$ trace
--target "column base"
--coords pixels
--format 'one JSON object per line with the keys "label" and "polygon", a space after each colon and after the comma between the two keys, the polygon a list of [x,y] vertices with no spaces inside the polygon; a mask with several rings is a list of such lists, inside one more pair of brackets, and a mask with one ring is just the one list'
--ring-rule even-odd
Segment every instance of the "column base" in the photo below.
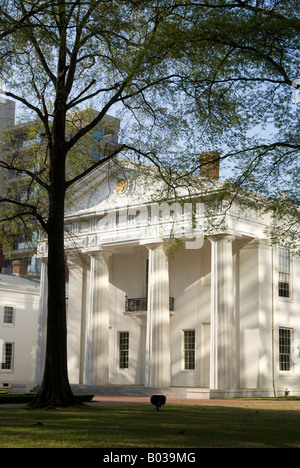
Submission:
{"label": "column base", "polygon": [[219,389],[210,389],[210,399],[224,399],[247,398],[271,398],[275,396],[273,388],[269,388],[265,389],[223,389],[225,390]]}

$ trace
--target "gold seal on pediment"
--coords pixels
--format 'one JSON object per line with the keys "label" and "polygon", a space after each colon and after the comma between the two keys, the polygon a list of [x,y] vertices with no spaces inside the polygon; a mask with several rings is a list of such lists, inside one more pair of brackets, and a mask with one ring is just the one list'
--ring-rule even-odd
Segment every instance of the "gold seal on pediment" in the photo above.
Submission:
{"label": "gold seal on pediment", "polygon": [[128,184],[125,178],[120,178],[116,181],[115,188],[115,189],[118,194],[122,194],[126,191]]}

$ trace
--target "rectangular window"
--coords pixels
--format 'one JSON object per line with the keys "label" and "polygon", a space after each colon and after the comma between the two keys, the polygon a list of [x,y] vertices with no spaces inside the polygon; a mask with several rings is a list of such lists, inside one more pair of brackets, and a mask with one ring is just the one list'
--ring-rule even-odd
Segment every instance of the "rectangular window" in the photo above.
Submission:
{"label": "rectangular window", "polygon": [[4,306],[4,310],[3,323],[6,324],[14,324],[14,307],[10,306]]}
{"label": "rectangular window", "polygon": [[188,330],[184,331],[184,369],[189,370],[195,369],[195,330]]}
{"label": "rectangular window", "polygon": [[278,291],[279,297],[290,298],[290,253],[289,249],[285,248],[279,248],[278,253],[278,269],[279,273],[278,282]]}
{"label": "rectangular window", "polygon": [[127,369],[129,366],[129,332],[120,332],[119,335],[119,365],[120,369]]}
{"label": "rectangular window", "polygon": [[2,357],[1,369],[4,370],[12,370],[13,368],[13,344],[11,343],[4,343],[4,347]]}
{"label": "rectangular window", "polygon": [[291,369],[291,329],[281,328],[279,330],[279,370],[282,371],[290,371]]}

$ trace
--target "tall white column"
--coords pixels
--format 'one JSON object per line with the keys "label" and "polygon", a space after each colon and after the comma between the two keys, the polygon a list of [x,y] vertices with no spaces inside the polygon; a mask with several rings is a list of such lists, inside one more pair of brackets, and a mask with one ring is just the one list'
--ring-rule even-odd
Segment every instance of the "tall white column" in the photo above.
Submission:
{"label": "tall white column", "polygon": [[168,261],[162,244],[155,244],[147,245],[149,252],[148,294],[147,315],[146,351],[145,374],[145,387],[169,387],[171,383],[170,356],[170,324],[169,301],[169,280]]}
{"label": "tall white column", "polygon": [[211,287],[212,292],[211,319],[211,361],[210,383],[211,389],[221,389],[219,390],[234,389],[237,387],[236,344],[236,332],[234,302],[234,290],[233,267],[232,246],[233,236],[225,235],[210,238],[212,246],[212,264]]}
{"label": "tall white column", "polygon": [[87,345],[88,349],[86,367],[86,384],[91,385],[105,385],[109,383],[109,258],[111,254],[103,251],[98,251],[91,254],[90,289],[90,307],[88,321],[89,327]]}
{"label": "tall white column", "polygon": [[78,253],[68,253],[69,280],[68,303],[68,318],[67,322],[68,338],[68,365],[69,379],[71,383],[78,384],[83,382],[83,358],[85,350],[85,326],[86,304],[87,270],[86,258],[82,253],[76,252]]}
{"label": "tall white column", "polygon": [[46,349],[47,331],[47,313],[48,291],[48,272],[47,259],[43,258],[41,261],[40,291],[39,308],[38,322],[37,337],[36,354],[35,377],[35,382],[38,386],[42,383],[44,371]]}

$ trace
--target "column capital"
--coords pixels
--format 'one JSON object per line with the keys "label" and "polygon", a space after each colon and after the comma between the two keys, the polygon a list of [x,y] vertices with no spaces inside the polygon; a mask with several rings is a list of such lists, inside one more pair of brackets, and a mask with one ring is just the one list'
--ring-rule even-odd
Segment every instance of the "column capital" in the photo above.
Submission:
{"label": "column capital", "polygon": [[225,241],[232,242],[236,239],[236,236],[231,234],[223,233],[225,234],[219,234],[208,236],[208,240],[211,242]]}
{"label": "column capital", "polygon": [[272,242],[269,240],[271,239],[259,238],[254,238],[247,242],[247,243],[242,245],[243,250],[250,249],[262,248],[265,249],[272,249],[273,247]]}
{"label": "column capital", "polygon": [[150,250],[152,250],[158,247],[163,244],[163,239],[159,238],[155,239],[149,240],[146,240],[140,241],[140,245],[143,246],[144,246]]}
{"label": "column capital", "polygon": [[89,263],[89,257],[84,253],[78,250],[71,250],[65,252],[65,256],[66,260],[69,270],[76,270],[84,268],[87,268]]}
{"label": "column capital", "polygon": [[112,254],[112,252],[105,250],[101,247],[102,248],[97,248],[89,250],[88,255],[91,257],[107,257],[109,258]]}
{"label": "column capital", "polygon": [[108,266],[110,257],[112,256],[112,252],[107,251],[97,249],[99,250],[94,250],[89,252],[89,256],[91,260],[91,262],[99,261],[101,262],[105,262],[108,268]]}

